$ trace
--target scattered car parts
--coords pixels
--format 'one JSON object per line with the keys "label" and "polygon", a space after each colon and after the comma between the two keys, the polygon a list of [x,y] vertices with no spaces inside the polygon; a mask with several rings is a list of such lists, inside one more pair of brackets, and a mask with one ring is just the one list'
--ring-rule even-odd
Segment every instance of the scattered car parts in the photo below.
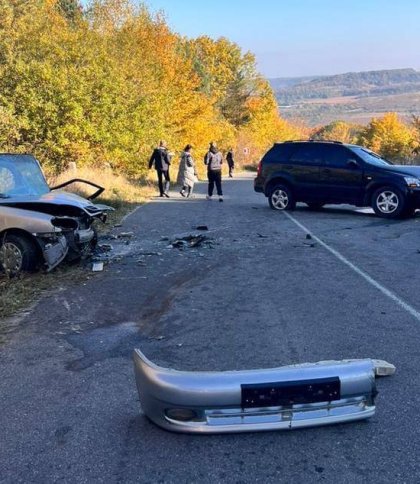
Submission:
{"label": "scattered car parts", "polygon": [[136,380],[142,409],[146,416],[157,425],[169,431],[192,433],[214,433],[260,431],[280,429],[290,429],[355,421],[374,416],[376,391],[375,376],[392,374],[396,368],[388,363],[369,359],[358,360],[328,361],[287,366],[271,369],[240,371],[202,372],[180,371],[161,367],[149,361],[140,350],[136,349],[133,354]]}
{"label": "scattered car parts", "polygon": [[[74,179],[52,189],[48,185],[38,161],[30,154],[0,154],[0,265],[9,275],[15,275],[23,271],[33,271],[42,266],[47,270],[54,269],[65,257],[74,259],[79,257],[91,249],[96,243],[96,232],[93,225],[96,220],[106,221],[106,212],[113,209],[104,205],[94,204],[90,201],[103,192],[103,188],[91,182],[79,179]],[[86,199],[72,193],[56,190],[75,182],[84,182],[98,189],[93,195]]]}

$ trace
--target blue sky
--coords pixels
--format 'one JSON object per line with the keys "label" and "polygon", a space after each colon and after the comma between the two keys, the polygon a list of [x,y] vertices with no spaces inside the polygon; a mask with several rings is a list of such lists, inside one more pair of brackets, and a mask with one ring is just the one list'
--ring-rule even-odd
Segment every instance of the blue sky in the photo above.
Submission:
{"label": "blue sky", "polygon": [[354,71],[407,67],[420,68],[420,0],[218,0],[207,1],[193,0],[147,0],[146,4],[154,11],[161,9],[165,11],[168,22],[175,31],[190,37],[208,35],[214,38],[225,36],[239,44],[243,49],[252,51],[256,55],[260,72],[269,77],[282,77],[321,74],[331,74]]}

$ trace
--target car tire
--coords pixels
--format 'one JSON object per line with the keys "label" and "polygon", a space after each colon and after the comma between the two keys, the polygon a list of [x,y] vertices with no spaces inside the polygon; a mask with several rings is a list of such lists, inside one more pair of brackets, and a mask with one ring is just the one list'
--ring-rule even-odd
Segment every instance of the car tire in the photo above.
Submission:
{"label": "car tire", "polygon": [[34,242],[27,237],[20,235],[9,234],[2,238],[2,244],[0,248],[0,265],[7,274],[14,276],[22,272],[34,272],[40,267],[40,261],[39,252]]}
{"label": "car tire", "polygon": [[306,203],[310,210],[319,210],[324,207],[324,203],[312,202],[306,202]]}
{"label": "car tire", "polygon": [[268,199],[270,207],[274,210],[293,210],[295,207],[295,201],[291,189],[287,186],[282,184],[278,184],[271,189]]}
{"label": "car tire", "polygon": [[407,207],[407,202],[406,198],[400,190],[396,188],[388,186],[385,186],[378,189],[373,193],[372,200],[372,208],[378,216],[389,219],[402,217]]}

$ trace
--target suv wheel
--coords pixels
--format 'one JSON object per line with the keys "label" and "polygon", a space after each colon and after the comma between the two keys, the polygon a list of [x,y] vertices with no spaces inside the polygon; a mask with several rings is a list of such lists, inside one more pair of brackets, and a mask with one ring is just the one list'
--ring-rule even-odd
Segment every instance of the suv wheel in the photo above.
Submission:
{"label": "suv wheel", "polygon": [[295,202],[293,198],[293,194],[288,186],[278,184],[271,191],[269,197],[269,204],[272,209],[277,210],[292,210],[295,206]]}
{"label": "suv wheel", "polygon": [[398,189],[391,187],[382,187],[375,191],[372,198],[372,208],[378,216],[385,218],[398,218],[403,214],[406,207],[406,199],[402,193]]}
{"label": "suv wheel", "polygon": [[39,255],[35,244],[30,240],[23,236],[9,234],[5,236],[2,244],[0,248],[0,264],[6,273],[12,276],[19,274],[21,272],[34,272],[39,266]]}

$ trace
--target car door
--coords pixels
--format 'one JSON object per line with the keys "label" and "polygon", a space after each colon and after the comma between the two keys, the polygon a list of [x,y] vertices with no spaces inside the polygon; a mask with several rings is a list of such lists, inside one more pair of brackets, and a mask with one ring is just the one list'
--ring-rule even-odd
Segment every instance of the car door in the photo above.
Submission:
{"label": "car door", "polygon": [[331,202],[356,204],[360,202],[363,197],[363,164],[359,161],[357,156],[344,146],[331,144],[332,145],[324,145],[324,164],[320,170],[320,182],[326,194],[326,198]]}
{"label": "car door", "polygon": [[295,192],[298,199],[303,201],[308,200],[317,199],[318,190],[320,179],[320,168],[323,164],[322,153],[322,146],[315,143],[306,142],[301,144],[298,148],[292,155],[289,162],[285,168],[288,168],[294,182]]}

